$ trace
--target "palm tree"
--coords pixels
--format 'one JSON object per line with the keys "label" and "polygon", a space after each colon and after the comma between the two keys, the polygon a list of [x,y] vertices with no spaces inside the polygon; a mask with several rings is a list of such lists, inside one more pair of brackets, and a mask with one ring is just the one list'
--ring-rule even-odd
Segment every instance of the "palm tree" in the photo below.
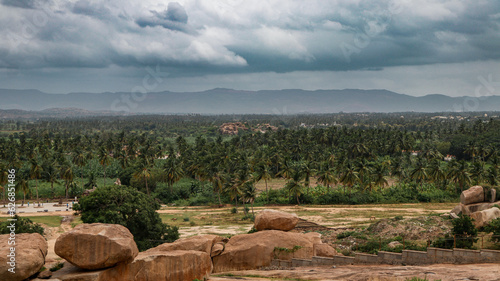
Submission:
{"label": "palm tree", "polygon": [[212,185],[214,192],[217,192],[218,196],[219,206],[222,206],[220,195],[223,189],[224,185],[224,181],[225,177],[221,172],[217,171],[209,178],[209,180],[212,184]]}
{"label": "palm tree", "polygon": [[101,166],[102,164],[104,171],[104,185],[106,185],[106,168],[110,163],[110,159],[109,154],[105,148],[103,147],[101,147],[99,151],[99,162]]}
{"label": "palm tree", "polygon": [[444,183],[446,183],[446,176],[444,170],[441,165],[441,161],[437,159],[433,159],[430,164],[428,170],[428,176],[430,180],[436,183],[443,183],[443,187],[444,187]]}
{"label": "palm tree", "polygon": [[378,164],[375,164],[373,170],[372,169],[373,183],[374,185],[382,188],[388,185],[388,182],[385,176],[387,172],[387,166],[384,165],[380,163],[376,163]]}
{"label": "palm tree", "polygon": [[470,185],[472,181],[471,178],[470,168],[469,163],[463,160],[459,160],[461,161],[451,163],[453,164],[449,172],[448,177],[454,182],[459,184],[461,191],[463,191],[465,185]]}
{"label": "palm tree", "polygon": [[297,204],[300,204],[299,198],[302,193],[303,186],[299,183],[302,179],[302,175],[298,172],[294,172],[291,179],[286,183],[285,187],[288,192],[296,198]]}
{"label": "palm tree", "polygon": [[335,176],[335,171],[334,169],[329,167],[329,165],[324,165],[322,169],[320,169],[320,170],[317,176],[318,176],[318,182],[325,185],[329,190],[330,188],[330,186],[337,183],[337,179]]}
{"label": "palm tree", "polygon": [[96,176],[93,172],[89,172],[88,179],[87,183],[84,184],[84,188],[88,189],[92,189],[97,186],[97,180]]}
{"label": "palm tree", "polygon": [[278,176],[280,176],[286,179],[288,179],[292,177],[292,176],[295,172],[289,159],[284,159],[281,164],[280,170],[277,175]]}
{"label": "palm tree", "polygon": [[265,182],[267,198],[268,203],[269,201],[268,184],[268,180],[272,179],[271,178],[271,175],[269,167],[266,163],[262,162],[258,164],[256,170],[255,168],[254,178],[255,182],[259,182],[260,180],[264,180]]}
{"label": "palm tree", "polygon": [[345,186],[348,186],[351,194],[351,190],[354,185],[355,184],[360,182],[360,177],[359,179],[358,173],[355,168],[351,163],[347,163],[347,164],[343,169],[340,179],[340,182],[343,184],[344,188],[344,195],[345,193]]}
{"label": "palm tree", "polygon": [[471,175],[474,180],[475,184],[480,184],[485,181],[486,171],[485,163],[483,161],[479,160],[479,161],[473,163],[471,171]]}
{"label": "palm tree", "polygon": [[184,173],[181,168],[177,163],[176,159],[174,158],[169,158],[166,162],[163,168],[165,180],[166,181],[171,193],[173,192],[173,184],[180,180],[184,175]]}
{"label": "palm tree", "polygon": [[415,181],[419,184],[428,178],[427,169],[427,163],[422,159],[420,159],[416,164],[414,168],[411,170],[410,174],[410,178]]}
{"label": "palm tree", "polygon": [[133,175],[133,177],[144,180],[146,189],[148,195],[150,195],[148,184],[147,180],[151,177],[152,174],[151,173],[148,161],[146,158],[143,158],[142,161],[140,161],[138,169]]}
{"label": "palm tree", "polygon": [[254,210],[253,206],[257,195],[257,191],[252,181],[247,181],[243,186],[243,188],[241,198],[242,202],[251,203],[252,207],[252,214],[254,217]]}
{"label": "palm tree", "polygon": [[39,163],[36,156],[35,156],[29,160],[31,165],[30,170],[30,177],[31,179],[35,179],[36,189],[36,196],[38,204],[40,205],[40,203],[38,193],[38,180],[41,176],[42,171],[43,169],[41,165]]}
{"label": "palm tree", "polygon": [[75,165],[81,169],[80,173],[81,177],[81,181],[82,189],[84,184],[83,181],[83,166],[85,166],[85,155],[83,151],[79,148],[77,148],[74,152],[73,154],[72,161]]}
{"label": "palm tree", "polygon": [[28,181],[27,181],[23,178],[16,183],[16,188],[17,190],[21,190],[23,193],[23,198],[22,205],[20,206],[24,206],[26,195],[26,194],[30,193],[29,184],[28,186]]}
{"label": "palm tree", "polygon": [[73,182],[74,177],[73,170],[70,164],[66,164],[61,170],[61,178],[65,180],[65,196],[67,200],[68,198],[68,191],[70,183]]}
{"label": "palm tree", "polygon": [[51,186],[51,190],[52,196],[53,198],[55,194],[54,189],[54,183],[58,183],[58,179],[60,172],[56,166],[56,162],[54,161],[52,162],[47,164],[44,170],[44,177],[46,181],[50,182]]}
{"label": "palm tree", "polygon": [[299,167],[298,171],[304,179],[304,185],[307,190],[308,194],[309,192],[310,178],[315,174],[316,170],[311,167],[311,162],[303,162]]}

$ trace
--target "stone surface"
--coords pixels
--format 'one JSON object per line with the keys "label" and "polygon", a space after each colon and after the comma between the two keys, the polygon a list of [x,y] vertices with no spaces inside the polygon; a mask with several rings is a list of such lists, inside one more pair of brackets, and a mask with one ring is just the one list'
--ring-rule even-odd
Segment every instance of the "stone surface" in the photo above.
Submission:
{"label": "stone surface", "polygon": [[[47,241],[39,233],[32,233],[30,234],[24,233],[15,235],[15,245],[9,245],[10,234],[0,235],[0,280],[18,281],[26,279],[39,271],[44,265],[48,247]],[[12,267],[7,263],[11,260],[7,255],[11,254],[10,247],[15,247],[15,274],[7,270]]]}
{"label": "stone surface", "polygon": [[494,207],[489,209],[473,213],[469,216],[474,219],[474,222],[473,222],[476,227],[477,228],[482,227],[488,224],[490,221],[500,217],[500,209]]}
{"label": "stone surface", "polygon": [[460,199],[462,204],[466,205],[474,203],[478,203],[483,202],[485,201],[484,190],[482,186],[473,186],[468,189],[463,191],[461,194]]}
{"label": "stone surface", "polygon": [[469,215],[475,212],[486,210],[492,207],[493,207],[494,203],[484,202],[482,203],[476,203],[465,206],[465,214],[468,215]]}
{"label": "stone surface", "polygon": [[37,278],[42,279],[50,279],[52,277],[53,273],[49,270],[46,270],[44,271],[39,274],[38,274]]}
{"label": "stone surface", "polygon": [[227,238],[216,235],[200,235],[187,238],[179,239],[172,243],[165,243],[151,249],[158,251],[189,250],[197,251],[201,251],[206,253],[210,255],[212,251],[213,244],[220,242],[227,241]]}
{"label": "stone surface", "polygon": [[74,229],[63,234],[56,240],[55,247],[55,253],[80,268],[92,270],[105,268],[113,266],[121,262],[130,262],[138,255],[138,249],[132,235],[128,229],[120,225],[95,223],[96,224],[81,224],[75,227]]}
{"label": "stone surface", "polygon": [[159,251],[152,249],[141,253],[130,263],[122,263],[112,268],[106,270],[99,274],[97,281],[154,281],[158,280],[189,281],[197,279],[202,280],[209,277],[212,270],[212,262],[209,254],[199,251]]}
{"label": "stone surface", "polygon": [[304,234],[304,236],[310,240],[313,244],[322,244],[321,235],[320,233],[316,232],[309,232]]}
{"label": "stone surface", "polygon": [[451,213],[458,215],[462,214],[469,215],[469,212],[465,205],[464,205],[461,203],[458,204],[458,205],[454,207],[451,211]]}
{"label": "stone surface", "polygon": [[497,192],[496,189],[492,188],[490,191],[490,202],[493,203],[496,201],[496,196]]}
{"label": "stone surface", "polygon": [[225,243],[219,242],[215,244],[214,244],[211,251],[211,257],[214,257],[220,255],[224,251],[225,247]]}
{"label": "stone surface", "polygon": [[[272,230],[262,231],[250,234],[245,234],[233,236],[225,246],[224,252],[220,255],[213,258],[214,272],[222,272],[235,270],[256,269],[263,266],[269,266],[274,257],[285,260],[289,260],[292,258],[304,258],[311,259],[313,255],[313,244],[308,236],[300,233],[295,233]],[[290,250],[297,246],[302,247],[294,252],[275,252],[275,248],[286,248]]]}
{"label": "stone surface", "polygon": [[299,219],[297,215],[279,211],[266,209],[260,212],[256,217],[254,222],[254,226],[258,231],[265,230],[277,230],[288,231],[296,227],[294,226],[298,223]]}
{"label": "stone surface", "polygon": [[314,251],[314,256],[325,257],[331,257],[339,255],[339,253],[331,246],[327,244],[322,244],[315,244],[313,245]]}
{"label": "stone surface", "polygon": [[395,248],[399,246],[403,246],[401,245],[403,244],[398,241],[393,241],[389,243],[388,242],[388,247],[391,248]]}

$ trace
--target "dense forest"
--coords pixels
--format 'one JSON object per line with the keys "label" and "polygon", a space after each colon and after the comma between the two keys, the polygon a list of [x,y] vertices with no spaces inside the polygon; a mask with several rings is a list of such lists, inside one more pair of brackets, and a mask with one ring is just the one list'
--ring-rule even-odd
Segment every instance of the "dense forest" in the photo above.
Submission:
{"label": "dense forest", "polygon": [[[113,184],[118,177],[122,185],[132,186],[165,204],[171,203],[196,205],[203,204],[338,204],[453,201],[457,199],[461,190],[477,184],[498,189],[500,166],[500,120],[495,112],[430,114],[418,113],[365,114],[275,115],[232,115],[212,116],[190,115],[145,115],[101,117],[0,120],[0,186],[6,186],[8,169],[16,168],[18,200],[49,200],[57,198],[81,196],[85,190]],[[245,128],[239,130],[237,135],[223,135],[219,126],[231,122],[241,122]],[[283,188],[270,189],[268,181],[281,179]],[[264,187],[260,190],[256,189],[257,184]]]}

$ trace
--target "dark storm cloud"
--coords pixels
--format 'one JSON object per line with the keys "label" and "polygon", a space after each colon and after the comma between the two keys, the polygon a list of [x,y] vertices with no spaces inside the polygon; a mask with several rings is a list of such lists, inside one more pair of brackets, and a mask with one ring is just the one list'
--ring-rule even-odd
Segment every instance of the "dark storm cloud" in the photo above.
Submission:
{"label": "dark storm cloud", "polygon": [[99,5],[94,2],[91,2],[87,0],[81,0],[77,2],[76,2],[72,9],[72,12],[76,14],[86,15],[89,16],[102,19],[107,17],[111,15],[111,11],[106,7],[102,5]]}
{"label": "dark storm cloud", "polygon": [[157,26],[161,26],[168,29],[174,30],[185,31],[187,30],[188,16],[183,6],[176,2],[169,2],[167,10],[161,12],[151,11],[152,16],[138,19],[136,22],[139,26],[143,27],[150,26],[152,27]]}
{"label": "dark storm cloud", "polygon": [[35,1],[33,0],[2,0],[1,3],[2,4],[5,6],[19,7],[20,8],[33,9],[35,6]]}
{"label": "dark storm cloud", "polygon": [[406,1],[378,0],[339,0],[335,1],[313,0],[264,0],[260,1],[226,0],[201,1],[197,0],[186,0],[175,2],[156,0],[141,1],[103,0],[82,0],[71,2],[64,0],[0,0],[2,5],[0,12],[0,69],[39,69],[43,71],[67,68],[69,73],[76,68],[100,69],[123,68],[140,69],[157,64],[168,69],[172,77],[204,76],[213,74],[258,73],[308,71],[382,70],[391,67],[460,63],[500,60],[500,1],[439,0]]}

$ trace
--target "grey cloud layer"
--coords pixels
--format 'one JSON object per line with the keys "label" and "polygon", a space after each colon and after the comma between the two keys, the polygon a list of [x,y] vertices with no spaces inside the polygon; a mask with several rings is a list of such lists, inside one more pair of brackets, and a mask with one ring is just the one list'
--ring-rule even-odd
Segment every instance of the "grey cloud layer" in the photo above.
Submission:
{"label": "grey cloud layer", "polygon": [[406,1],[339,0],[335,1],[307,0],[265,0],[260,1],[220,0],[209,1],[191,0],[166,2],[157,0],[140,1],[98,0],[86,0],[70,1],[2,0],[0,8],[0,69],[75,68],[140,67],[159,64],[169,68],[176,75],[202,75],[211,73],[258,72],[285,72],[309,70],[344,70],[379,69],[390,66],[423,65],[441,63],[456,63],[481,60],[498,60],[500,56],[500,1],[440,1],[436,0]]}

